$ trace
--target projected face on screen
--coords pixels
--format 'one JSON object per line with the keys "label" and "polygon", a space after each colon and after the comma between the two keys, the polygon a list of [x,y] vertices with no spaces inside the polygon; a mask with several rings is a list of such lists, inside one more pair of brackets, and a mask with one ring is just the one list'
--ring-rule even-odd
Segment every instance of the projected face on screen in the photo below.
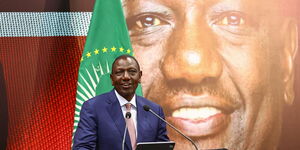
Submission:
{"label": "projected face on screen", "polygon": [[[293,82],[294,70],[293,61],[297,48],[297,25],[287,17],[282,15],[279,7],[279,2],[275,0],[205,0],[125,0],[123,4],[133,47],[135,51],[135,56],[138,60],[144,73],[142,83],[144,96],[160,104],[164,108],[166,119],[186,134],[194,139],[201,149],[224,147],[230,149],[275,149],[280,135],[282,106],[286,103],[291,104],[294,96],[293,89]],[[193,149],[192,145],[171,129],[168,129],[171,140],[175,140],[177,149]]]}

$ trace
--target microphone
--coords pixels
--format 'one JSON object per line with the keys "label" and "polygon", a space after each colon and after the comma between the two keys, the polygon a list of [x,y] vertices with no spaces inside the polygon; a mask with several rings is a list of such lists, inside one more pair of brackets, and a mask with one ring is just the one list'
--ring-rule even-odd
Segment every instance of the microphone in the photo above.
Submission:
{"label": "microphone", "polygon": [[[127,129],[128,127],[126,122],[125,125],[126,123],[125,128],[125,129],[122,142],[122,150],[124,150],[125,140]],[[130,119],[131,117],[131,113],[130,112],[126,112],[125,117],[125,119]]]}
{"label": "microphone", "polygon": [[149,111],[150,112],[160,119],[161,120],[165,122],[166,123],[171,127],[177,132],[183,136],[184,138],[188,140],[192,143],[196,150],[198,150],[198,149],[194,141],[187,136],[185,135],[175,127],[164,119],[162,118],[152,110],[150,108],[148,105],[144,105],[143,107],[145,111]]}

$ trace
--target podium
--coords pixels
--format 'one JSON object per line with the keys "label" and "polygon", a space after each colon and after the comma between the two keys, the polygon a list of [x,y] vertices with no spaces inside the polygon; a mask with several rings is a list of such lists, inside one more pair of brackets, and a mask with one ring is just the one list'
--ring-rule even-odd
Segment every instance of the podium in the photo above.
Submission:
{"label": "podium", "polygon": [[137,143],[137,147],[136,150],[173,150],[175,145],[175,142],[173,141],[168,141],[166,142],[145,142]]}
{"label": "podium", "polygon": [[[167,142],[145,142],[137,143],[137,147],[136,150],[173,150],[175,146],[175,142],[173,141],[169,141]],[[216,149],[200,149],[203,150],[229,150],[225,148],[218,148]]]}

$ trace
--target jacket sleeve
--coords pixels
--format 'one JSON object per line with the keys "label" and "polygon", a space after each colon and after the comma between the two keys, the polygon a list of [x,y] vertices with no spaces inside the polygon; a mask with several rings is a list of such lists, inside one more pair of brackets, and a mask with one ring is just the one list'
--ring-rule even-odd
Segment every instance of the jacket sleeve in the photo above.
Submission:
{"label": "jacket sleeve", "polygon": [[97,130],[96,119],[95,113],[91,104],[88,101],[83,104],[80,114],[80,120],[76,131],[74,137],[73,150],[84,150],[89,149],[87,150],[92,150],[96,149],[97,134]]}
{"label": "jacket sleeve", "polygon": [[[157,133],[157,141],[169,141],[169,137],[167,135],[166,123],[161,120],[159,120],[159,123]],[[159,116],[163,118],[164,120],[165,118],[164,113],[161,107],[159,105]]]}

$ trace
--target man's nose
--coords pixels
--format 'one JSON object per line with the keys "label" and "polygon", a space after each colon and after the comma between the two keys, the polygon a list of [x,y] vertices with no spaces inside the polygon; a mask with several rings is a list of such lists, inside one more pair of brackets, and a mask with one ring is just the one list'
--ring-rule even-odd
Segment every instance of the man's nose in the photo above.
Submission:
{"label": "man's nose", "polygon": [[199,19],[192,18],[186,20],[182,25],[177,27],[171,36],[172,40],[167,44],[169,44],[168,51],[164,58],[162,62],[162,71],[164,75],[168,80],[179,79],[183,79],[191,83],[199,83],[205,79],[210,78],[217,78],[221,75],[222,71],[222,66],[221,57],[217,50],[218,46],[212,30],[201,18]]}
{"label": "man's nose", "polygon": [[123,80],[127,80],[130,79],[130,76],[128,71],[124,71],[124,73],[122,77]]}

